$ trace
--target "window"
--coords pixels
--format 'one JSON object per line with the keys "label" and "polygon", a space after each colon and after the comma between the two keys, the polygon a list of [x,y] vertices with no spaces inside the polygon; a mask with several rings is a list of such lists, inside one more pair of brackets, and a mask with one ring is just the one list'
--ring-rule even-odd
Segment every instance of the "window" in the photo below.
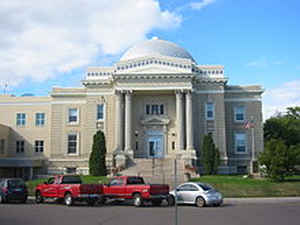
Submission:
{"label": "window", "polygon": [[4,154],[5,152],[5,139],[1,139],[0,142],[0,154]]}
{"label": "window", "polygon": [[245,116],[245,107],[243,106],[237,106],[239,107],[235,107],[234,110],[234,116],[235,118],[234,117],[235,122],[244,122]]}
{"label": "window", "polygon": [[152,105],[151,108],[151,114],[154,115],[158,115],[159,113],[159,109],[158,105]]}
{"label": "window", "polygon": [[121,179],[112,179],[110,183],[109,182],[110,186],[119,186],[123,185],[123,180]]}
{"label": "window", "polygon": [[76,154],[77,152],[77,134],[69,134],[68,137],[68,149],[67,153],[70,154]]}
{"label": "window", "polygon": [[78,121],[78,109],[74,108],[70,108],[72,109],[69,109],[69,118],[68,122],[71,123],[77,123]]}
{"label": "window", "polygon": [[214,120],[214,103],[206,103],[206,119],[209,120]]}
{"label": "window", "polygon": [[16,153],[24,153],[24,141],[16,141]]}
{"label": "window", "polygon": [[17,113],[16,125],[19,126],[25,126],[26,122],[26,114],[24,113]]}
{"label": "window", "polygon": [[103,120],[104,118],[104,104],[98,104],[97,107],[97,120]]}
{"label": "window", "polygon": [[146,114],[149,115],[163,115],[164,113],[164,106],[162,103],[161,105],[155,104],[149,105],[151,104],[147,104],[146,107]]}
{"label": "window", "polygon": [[136,150],[138,150],[138,142],[136,142]]}
{"label": "window", "polygon": [[175,150],[175,142],[173,140],[172,145],[172,150]]}
{"label": "window", "polygon": [[246,137],[245,133],[236,133],[235,136],[235,151],[238,153],[245,153],[246,151]]}
{"label": "window", "polygon": [[[63,184],[80,184],[82,183],[80,177],[78,176],[64,176],[63,181],[62,180]],[[76,168],[72,167],[68,167],[67,169],[66,167],[66,173],[69,174],[76,174]]]}
{"label": "window", "polygon": [[37,126],[44,126],[45,122],[45,113],[36,113],[36,117],[35,124]]}
{"label": "window", "polygon": [[36,140],[35,143],[35,151],[36,153],[40,153],[44,152],[44,141],[42,140]]}

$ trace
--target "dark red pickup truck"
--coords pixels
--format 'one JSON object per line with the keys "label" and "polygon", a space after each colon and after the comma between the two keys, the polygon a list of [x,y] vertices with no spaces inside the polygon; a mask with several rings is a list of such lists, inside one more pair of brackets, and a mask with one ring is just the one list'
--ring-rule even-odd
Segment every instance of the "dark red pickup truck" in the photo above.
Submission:
{"label": "dark red pickup truck", "polygon": [[44,183],[37,186],[35,191],[36,199],[36,203],[42,203],[45,198],[54,198],[60,200],[64,200],[64,203],[68,206],[73,205],[74,201],[86,201],[89,205],[93,205],[102,197],[103,191],[103,185],[99,184],[82,184],[80,176],[72,175],[60,175],[49,178],[47,182]]}
{"label": "dark red pickup truck", "polygon": [[112,178],[108,184],[103,186],[103,193],[105,198],[120,199],[124,200],[129,199],[134,199],[134,205],[138,207],[138,206],[142,206],[144,202],[152,202],[153,205],[160,205],[165,198],[168,202],[172,200],[169,195],[169,186],[164,184],[145,184],[145,183],[142,177],[132,176],[121,176]]}

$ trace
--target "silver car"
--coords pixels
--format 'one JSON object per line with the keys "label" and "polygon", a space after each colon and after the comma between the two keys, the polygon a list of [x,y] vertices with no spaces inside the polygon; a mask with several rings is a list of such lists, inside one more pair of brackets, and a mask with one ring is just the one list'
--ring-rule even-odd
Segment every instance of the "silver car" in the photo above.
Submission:
{"label": "silver car", "polygon": [[[216,190],[211,186],[208,184],[196,182],[187,182],[189,183],[184,183],[178,186],[177,186],[176,190],[177,198],[177,204],[194,204],[198,207],[202,207],[204,206],[211,205],[220,206],[223,202],[223,197],[221,193]],[[173,202],[175,202],[175,190],[171,190],[170,194],[173,198]]]}

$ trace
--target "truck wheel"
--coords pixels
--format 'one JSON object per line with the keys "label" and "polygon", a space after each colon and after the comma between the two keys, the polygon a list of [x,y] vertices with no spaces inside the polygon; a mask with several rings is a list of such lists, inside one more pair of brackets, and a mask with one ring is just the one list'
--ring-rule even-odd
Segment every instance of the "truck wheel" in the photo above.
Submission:
{"label": "truck wheel", "polygon": [[158,199],[160,200],[152,200],[152,205],[156,206],[160,206],[162,202],[162,200]]}
{"label": "truck wheel", "polygon": [[94,206],[96,202],[96,200],[94,199],[88,199],[87,203],[88,203],[89,206]]}
{"label": "truck wheel", "polygon": [[0,204],[5,203],[6,203],[6,201],[5,197],[0,194]]}
{"label": "truck wheel", "polygon": [[35,198],[35,202],[38,204],[43,203],[44,199],[39,190],[38,192],[37,190]]}
{"label": "truck wheel", "polygon": [[67,193],[64,198],[65,205],[70,206],[74,205],[73,204],[73,199],[71,194],[69,193]]}
{"label": "truck wheel", "polygon": [[170,195],[169,195],[167,200],[168,204],[168,206],[174,206],[175,204],[175,200],[174,196]]}
{"label": "truck wheel", "polygon": [[196,202],[196,206],[199,207],[204,207],[205,205],[205,200],[201,197],[197,197]]}
{"label": "truck wheel", "polygon": [[143,204],[143,200],[140,194],[136,193],[138,194],[134,194],[133,198],[134,200],[134,206],[139,207],[141,207]]}

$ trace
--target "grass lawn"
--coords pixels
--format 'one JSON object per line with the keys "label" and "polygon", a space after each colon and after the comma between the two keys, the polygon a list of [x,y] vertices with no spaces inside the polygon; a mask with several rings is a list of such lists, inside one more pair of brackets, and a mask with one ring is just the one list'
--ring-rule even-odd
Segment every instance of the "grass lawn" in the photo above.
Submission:
{"label": "grass lawn", "polygon": [[[83,183],[88,184],[95,184],[104,183],[108,181],[108,179],[107,177],[89,176],[81,176]],[[29,195],[34,196],[35,192],[35,188],[37,185],[42,183],[46,181],[48,179],[42,178],[44,179],[37,179],[29,181],[26,182],[27,187],[28,189]]]}
{"label": "grass lawn", "polygon": [[225,197],[279,197],[296,196],[300,196],[300,176],[295,176],[286,178],[285,182],[273,182],[268,179],[263,178],[259,179],[248,178],[244,178],[241,176],[227,176],[218,175],[214,176],[200,176],[202,177],[192,179],[192,181],[198,181],[211,184],[213,186],[221,192],[222,192]]}

